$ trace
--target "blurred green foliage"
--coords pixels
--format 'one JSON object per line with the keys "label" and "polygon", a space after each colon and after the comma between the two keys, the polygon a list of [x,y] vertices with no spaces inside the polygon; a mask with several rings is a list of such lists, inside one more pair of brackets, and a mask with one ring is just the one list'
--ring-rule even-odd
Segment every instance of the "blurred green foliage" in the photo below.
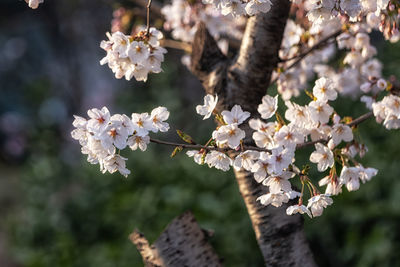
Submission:
{"label": "blurred green foliage", "polygon": [[[0,202],[1,218],[0,229],[7,234],[7,250],[16,265],[31,267],[54,266],[76,267],[85,266],[142,266],[141,257],[127,237],[137,227],[152,243],[172,219],[187,210],[192,210],[201,227],[214,230],[215,234],[211,241],[219,255],[224,258],[225,266],[263,266],[262,258],[256,243],[251,224],[232,172],[226,173],[195,164],[182,153],[170,160],[171,148],[151,145],[146,152],[124,152],[129,157],[128,167],[133,173],[126,179],[119,175],[101,175],[97,165],[90,165],[79,151],[79,144],[69,137],[71,116],[60,125],[49,123],[39,116],[40,104],[55,95],[51,81],[41,77],[27,82],[15,92],[12,85],[7,85],[8,98],[0,99],[1,107],[0,112],[19,109],[21,113],[29,115],[28,153],[14,165],[0,165],[1,183],[9,187],[1,188],[0,194],[14,195],[12,204]],[[379,175],[355,192],[349,193],[345,190],[343,194],[334,198],[334,204],[326,209],[323,216],[312,220],[305,218],[306,231],[319,266],[400,266],[400,179],[400,131],[388,131],[371,120],[360,126],[360,136],[370,150],[361,161],[364,165],[379,168]],[[119,82],[120,86],[130,87],[115,93],[116,101],[110,104],[112,113],[146,112],[159,105],[164,105],[171,111],[170,124],[177,129],[183,130],[199,141],[206,141],[213,128],[213,121],[203,121],[194,111],[195,103],[184,95],[182,77],[190,74],[177,64],[176,57],[171,56],[164,66],[164,72],[158,75],[152,75],[147,84]],[[400,78],[400,44],[379,44],[380,58],[385,64],[384,75],[395,75]],[[367,111],[362,104],[341,98],[334,105],[343,114],[357,116]],[[306,163],[312,148],[308,148],[298,153],[298,166]],[[310,176],[315,182],[322,178],[313,164]],[[166,139],[178,139],[171,128],[170,133],[159,137]],[[199,97],[194,101],[200,103],[203,92],[195,92]]]}

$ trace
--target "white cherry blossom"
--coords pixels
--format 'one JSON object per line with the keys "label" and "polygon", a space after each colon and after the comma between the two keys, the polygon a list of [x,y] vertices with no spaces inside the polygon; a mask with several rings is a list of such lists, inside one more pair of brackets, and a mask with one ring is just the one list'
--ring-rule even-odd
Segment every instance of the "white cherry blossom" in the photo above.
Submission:
{"label": "white cherry blossom", "polygon": [[294,177],[294,173],[290,172],[283,172],[279,175],[273,175],[268,177],[263,181],[263,185],[268,186],[269,186],[269,192],[273,193],[277,193],[281,191],[287,192],[291,191],[291,183],[287,180]]}
{"label": "white cherry blossom", "polygon": [[272,4],[270,0],[251,0],[246,4],[245,9],[248,15],[251,16],[257,14],[261,12],[264,13],[268,13],[266,12],[270,11],[271,7]]}
{"label": "white cherry blossom", "polygon": [[309,210],[306,206],[302,205],[292,205],[294,206],[289,206],[286,210],[287,215],[291,215],[299,213],[300,214],[307,214],[311,219],[312,217],[311,212]]}
{"label": "white cherry blossom", "polygon": [[329,119],[333,112],[334,111],[332,107],[326,103],[327,102],[316,100],[318,101],[313,101],[308,104],[309,108],[310,116],[313,121],[318,122],[322,124],[325,124],[329,122]]}
{"label": "white cherry blossom", "polygon": [[110,36],[111,46],[113,52],[118,53],[118,54],[121,58],[125,58],[128,57],[128,51],[130,44],[129,37],[124,34],[121,32],[117,31]]}
{"label": "white cherry blossom", "polygon": [[44,0],[25,0],[26,3],[28,3],[28,6],[33,9],[37,9],[39,5],[39,4],[44,2]]}
{"label": "white cherry blossom", "polygon": [[353,135],[352,131],[350,127],[346,125],[338,123],[333,126],[332,129],[331,135],[333,143],[336,145],[340,144],[342,141],[349,142],[353,140]]}
{"label": "white cherry blossom", "polygon": [[204,97],[204,105],[198,105],[196,108],[196,112],[200,115],[204,116],[203,119],[204,120],[209,118],[212,114],[217,104],[218,100],[218,96],[216,95],[215,97],[212,95],[209,94]]}
{"label": "white cherry blossom", "polygon": [[112,116],[111,115],[110,122],[113,123],[118,123],[119,125],[119,127],[123,128],[125,132],[129,135],[131,135],[134,133],[135,129],[135,127],[132,121],[127,115],[123,114],[116,114]]}
{"label": "white cherry blossom", "polygon": [[288,109],[286,110],[285,114],[285,118],[294,124],[299,127],[305,128],[309,127],[311,122],[310,115],[308,108],[289,101],[286,101],[285,103]]}
{"label": "white cherry blossom", "polygon": [[221,10],[221,14],[225,16],[230,14],[234,16],[239,16],[245,14],[245,6],[243,2],[239,0],[221,0],[220,2]]}
{"label": "white cherry blossom", "polygon": [[144,42],[140,41],[132,41],[134,42],[130,43],[128,53],[129,58],[133,64],[141,64],[143,65],[145,61],[146,61],[150,54],[150,52],[149,48]]}
{"label": "white cherry blossom", "polygon": [[259,132],[266,133],[272,136],[274,134],[278,124],[275,122],[270,122],[266,123],[259,119],[251,119],[250,118],[249,123],[250,128]]}
{"label": "white cherry blossom", "polygon": [[359,178],[360,176],[360,172],[359,168],[355,167],[350,167],[344,166],[342,170],[339,178],[339,182],[343,185],[346,185],[347,190],[349,191],[353,191],[358,190],[360,186],[360,182]]}
{"label": "white cherry blossom", "polygon": [[269,153],[265,152],[261,152],[260,155],[259,159],[254,163],[251,169],[251,172],[254,173],[254,177],[257,182],[260,183],[265,179],[272,168],[272,167],[269,163],[269,159],[271,156]]}
{"label": "white cherry blossom", "polygon": [[321,216],[323,212],[323,209],[332,204],[334,202],[333,201],[330,197],[330,195],[324,194],[319,194],[309,199],[308,202],[307,208],[309,208],[310,209],[313,216],[314,217]]}
{"label": "white cherry blossom", "polygon": [[282,173],[284,169],[286,169],[293,160],[294,156],[294,151],[291,149],[287,148],[283,149],[282,147],[278,147],[271,150],[271,155],[269,159],[268,160],[269,166],[271,166],[272,171],[271,173],[278,175]]}
{"label": "white cherry blossom", "polygon": [[154,109],[153,109],[150,116],[151,125],[149,129],[151,131],[156,132],[160,131],[161,132],[167,132],[170,128],[168,123],[165,122],[169,117],[170,114],[166,107],[158,107]]}
{"label": "white cherry blossom", "polygon": [[365,168],[361,165],[359,165],[359,175],[360,180],[364,183],[371,180],[373,177],[377,175],[378,171],[377,169],[373,168]]}
{"label": "white cherry blossom", "polygon": [[100,133],[101,132],[107,127],[110,120],[110,114],[107,108],[105,107],[104,107],[100,110],[96,108],[88,110],[87,115],[88,113],[89,118],[87,126],[88,129],[96,134]]}
{"label": "white cherry blossom", "polygon": [[254,132],[252,136],[252,137],[255,142],[257,147],[271,149],[275,147],[276,147],[273,137],[269,133],[265,132]]}
{"label": "white cherry blossom", "polygon": [[114,146],[120,150],[124,149],[127,145],[128,132],[126,130],[122,125],[121,122],[114,122],[110,124],[109,124],[99,136],[100,141],[101,139],[102,146],[108,150],[113,150]]}
{"label": "white cherry blossom", "polygon": [[124,176],[127,177],[130,173],[130,172],[126,167],[126,162],[127,158],[125,158],[117,154],[113,154],[105,158],[104,161],[102,168],[102,172],[104,173],[108,171],[110,173],[114,173],[118,171]]}
{"label": "white cherry blossom", "polygon": [[152,124],[150,115],[146,112],[147,113],[142,113],[140,114],[136,113],[132,113],[132,115],[131,116],[134,127],[134,132],[135,130],[136,135],[142,136],[146,136],[152,128]]}
{"label": "white cherry blossom", "polygon": [[294,149],[298,143],[299,144],[300,144],[304,142],[304,136],[298,128],[293,125],[284,125],[279,131],[275,133],[274,138],[275,144],[289,148]]}
{"label": "white cherry blossom", "polygon": [[230,124],[219,127],[219,129],[213,132],[212,137],[216,140],[217,144],[223,144],[227,143],[230,148],[235,149],[239,146],[242,139],[245,138],[245,132],[239,128],[237,123],[232,123],[234,124]]}
{"label": "white cherry blossom", "polygon": [[146,135],[147,136],[141,136],[136,134],[129,137],[127,141],[127,145],[133,150],[137,150],[138,148],[142,151],[146,151],[147,147],[147,146],[150,142],[150,137]]}
{"label": "white cherry blossom", "polygon": [[250,113],[246,111],[243,111],[240,105],[234,105],[234,107],[230,110],[232,111],[222,111],[221,114],[222,115],[224,120],[227,124],[231,124],[236,123],[239,125],[249,118],[250,117]]}
{"label": "white cherry blossom", "polygon": [[72,138],[79,141],[79,142],[81,146],[85,146],[87,143],[88,133],[89,135],[87,128],[87,121],[85,118],[78,116],[74,115],[74,117],[73,126],[77,129],[74,129],[71,133]]}
{"label": "white cherry blossom", "polygon": [[214,167],[223,171],[227,171],[229,170],[231,165],[232,165],[232,159],[230,158],[225,154],[221,152],[216,151],[212,151],[206,155],[205,159],[205,163],[207,163],[210,168],[213,167]]}
{"label": "white cherry blossom", "polygon": [[236,170],[240,170],[242,168],[250,172],[254,164],[254,161],[258,159],[260,157],[260,153],[256,151],[248,150],[243,152],[242,152],[237,156],[236,157],[233,163],[233,165]]}
{"label": "white cherry blossom", "polygon": [[258,111],[263,119],[268,119],[272,117],[275,113],[278,107],[278,95],[274,97],[272,97],[268,95],[267,95],[262,98],[262,105],[261,103],[258,107]]}
{"label": "white cherry blossom", "polygon": [[267,205],[271,205],[276,207],[280,207],[283,203],[287,203],[289,200],[289,199],[288,195],[283,192],[279,192],[277,193],[270,193],[262,195],[256,199],[258,200],[256,201],[260,201],[261,204],[267,206]]}
{"label": "white cherry blossom", "polygon": [[126,80],[130,80],[134,77],[138,81],[146,81],[150,72],[157,73],[162,72],[161,63],[164,59],[164,54],[168,51],[161,47],[159,40],[164,37],[159,31],[151,27],[148,35],[146,30],[140,31],[137,35],[133,36],[126,35],[120,32],[115,32],[111,34],[107,33],[108,41],[103,40],[99,46],[107,52],[106,56],[100,61],[100,65],[108,64],[118,80],[124,76]]}
{"label": "white cherry blossom", "polygon": [[291,47],[299,43],[301,39],[301,35],[302,35],[304,31],[302,27],[294,22],[293,20],[289,19],[287,22],[285,29],[283,42],[283,46],[286,47]]}
{"label": "white cherry blossom", "polygon": [[318,170],[319,172],[323,172],[334,165],[334,156],[331,150],[326,146],[320,143],[316,143],[318,144],[315,144],[316,151],[313,152],[310,156],[310,161],[318,164]]}
{"label": "white cherry blossom", "polygon": [[337,195],[341,193],[342,191],[342,184],[336,179],[332,179],[331,176],[328,175],[319,181],[318,185],[321,186],[321,187],[326,185],[327,186],[325,192],[325,194],[330,195]]}
{"label": "white cherry blossom", "polygon": [[328,125],[320,125],[319,127],[315,128],[310,131],[310,136],[312,141],[327,140],[332,130],[332,128]]}
{"label": "white cherry blossom", "polygon": [[331,101],[336,100],[337,96],[337,91],[335,90],[333,82],[329,79],[322,77],[315,82],[315,85],[313,89],[313,93],[317,100],[322,101]]}

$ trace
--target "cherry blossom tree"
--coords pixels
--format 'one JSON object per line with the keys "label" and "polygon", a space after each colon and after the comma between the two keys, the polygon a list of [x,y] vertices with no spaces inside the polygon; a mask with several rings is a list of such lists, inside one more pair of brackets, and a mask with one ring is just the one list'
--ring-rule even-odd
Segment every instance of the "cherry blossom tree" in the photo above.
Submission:
{"label": "cherry blossom tree", "polygon": [[[316,266],[303,231],[303,215],[313,218],[323,215],[324,209],[333,204],[333,199],[344,190],[354,191],[378,174],[378,170],[362,165],[362,157],[369,151],[356,134],[360,123],[372,118],[389,130],[400,128],[400,108],[399,85],[395,78],[382,76],[382,63],[376,59],[377,49],[371,44],[370,35],[373,31],[381,32],[386,41],[395,42],[399,40],[400,0],[215,0],[191,1],[173,0],[162,6],[149,2],[136,1],[137,5],[142,7],[146,25],[135,27],[126,35],[127,26],[117,11],[112,24],[112,29],[100,46],[106,53],[100,63],[109,67],[117,79],[123,78],[146,82],[149,74],[155,76],[162,71],[162,64],[169,48],[185,50],[182,61],[203,84],[205,97],[195,109],[204,120],[214,117],[217,125],[206,144],[200,144],[182,129],[176,132],[183,141],[178,143],[152,138],[152,133],[169,131],[168,117],[173,115],[163,106],[144,113],[112,114],[106,107],[89,109],[87,118],[75,116],[72,138],[78,140],[89,163],[99,165],[101,172],[119,173],[126,177],[131,173],[126,167],[127,158],[121,156],[120,151],[126,149],[145,151],[150,143],[173,147],[172,157],[184,153],[199,164],[225,171],[233,169],[242,196],[247,208],[259,246],[267,266]],[[195,266],[202,265],[218,267],[221,263],[193,222],[191,215],[185,214],[170,225],[154,246],[150,246],[140,233],[134,232],[130,238],[138,247],[147,266]],[[358,117],[334,109],[332,103],[346,97],[365,103],[365,114]],[[315,150],[309,155],[309,164],[301,167],[296,165],[296,151],[312,146]],[[152,27],[152,16],[157,16],[164,20],[163,29]],[[309,168],[315,168],[321,173],[320,177],[309,177]],[[44,0],[26,1],[31,8],[37,8]],[[308,95],[309,101],[305,104],[296,103],[301,94]],[[178,233],[189,227],[184,238]],[[276,87],[277,95],[269,93]],[[168,235],[171,240],[164,240],[163,235]],[[187,244],[192,244],[191,249],[187,249]],[[186,248],[179,253],[180,246]],[[174,40],[163,37],[171,36]]]}

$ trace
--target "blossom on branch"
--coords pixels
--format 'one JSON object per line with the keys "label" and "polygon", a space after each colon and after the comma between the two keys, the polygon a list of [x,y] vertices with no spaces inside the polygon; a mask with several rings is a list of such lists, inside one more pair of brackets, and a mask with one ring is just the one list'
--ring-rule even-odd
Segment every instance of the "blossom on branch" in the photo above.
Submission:
{"label": "blossom on branch", "polygon": [[334,202],[333,201],[330,197],[330,195],[324,194],[319,194],[309,199],[308,202],[307,208],[309,208],[310,209],[313,216],[314,217],[321,216],[323,212],[323,209],[332,204]]}
{"label": "blossom on branch", "polygon": [[107,33],[108,41],[102,41],[100,47],[108,53],[100,62],[101,65],[108,64],[114,73],[117,79],[124,77],[128,80],[131,80],[133,76],[138,81],[146,81],[149,73],[158,73],[162,71],[161,64],[164,60],[164,54],[168,51],[160,46],[159,40],[163,38],[163,34],[155,28],[150,28],[149,32],[146,30],[141,31],[133,36],[128,36],[120,32],[116,32],[111,34]]}
{"label": "blossom on branch", "polygon": [[327,147],[322,144],[318,143],[316,144],[315,145],[316,151],[313,152],[310,157],[310,161],[318,164],[318,171],[323,172],[334,165],[334,156],[331,150]]}
{"label": "blossom on branch", "polygon": [[28,6],[33,9],[37,9],[39,5],[39,4],[44,2],[44,0],[25,0],[26,3],[28,3]]}
{"label": "blossom on branch", "polygon": [[204,116],[203,119],[204,120],[209,118],[212,114],[218,102],[218,97],[216,94],[215,98],[213,95],[209,95],[209,94],[204,97],[204,105],[200,105],[196,106],[196,112],[200,115]]}
{"label": "blossom on branch", "polygon": [[121,156],[118,150],[122,150],[129,146],[133,151],[138,149],[145,151],[150,141],[148,134],[151,131],[157,132],[159,130],[163,132],[168,131],[169,125],[164,121],[168,119],[169,113],[165,107],[160,107],[153,109],[150,116],[146,113],[139,114],[133,113],[131,120],[126,114],[117,114],[111,115],[108,108],[104,107],[100,110],[95,108],[88,111],[89,120],[76,115],[73,124],[75,128],[71,133],[72,138],[79,141],[82,153],[88,155],[88,162],[100,165],[100,169],[103,173],[108,172],[113,173],[119,171],[122,175],[126,176],[131,172],[125,167],[127,158]]}

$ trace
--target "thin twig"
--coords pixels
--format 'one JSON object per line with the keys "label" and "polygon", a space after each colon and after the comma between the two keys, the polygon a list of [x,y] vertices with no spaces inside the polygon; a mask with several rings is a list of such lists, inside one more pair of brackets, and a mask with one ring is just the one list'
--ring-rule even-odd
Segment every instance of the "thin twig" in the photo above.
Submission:
{"label": "thin twig", "polygon": [[[158,1],[153,1],[150,8],[152,10],[150,10],[153,16],[159,17],[162,18],[163,16],[161,12],[162,6]],[[142,7],[143,8],[147,8],[148,2],[148,0],[132,0],[133,3],[137,5]]]}
{"label": "thin twig", "polygon": [[148,0],[147,7],[146,5],[147,11],[147,34],[149,34],[150,26],[150,11],[152,0]]}
{"label": "thin twig", "polygon": [[[171,142],[150,138],[150,142],[169,146],[186,148],[187,149],[192,149],[199,150],[203,149],[209,151],[213,150],[223,152],[235,152],[236,150],[229,148],[221,148],[214,146],[209,146],[197,145],[182,143],[177,143]],[[373,112],[369,112],[364,114],[347,124],[350,127],[354,127],[365,121],[373,116]],[[299,144],[295,147],[298,149],[314,145],[318,143],[326,143],[329,141],[324,139],[319,139],[321,140],[312,141]],[[252,146],[242,146],[244,151],[250,150],[262,152],[270,152],[270,150],[263,148]]]}
{"label": "thin twig", "polygon": [[349,123],[347,125],[350,127],[356,126],[368,119],[372,117],[373,116],[373,112],[369,112],[361,116]]}
{"label": "thin twig", "polygon": [[[328,41],[333,38],[335,38],[341,34],[343,30],[339,30],[329,35],[321,40],[316,44],[304,52],[296,56],[289,59],[281,60],[281,62],[284,61],[288,61],[296,59],[295,61],[288,66],[287,66],[283,72],[285,72],[299,64],[305,57],[314,51],[328,44]],[[270,85],[276,83],[279,78],[279,76],[270,82]]]}
{"label": "thin twig", "polygon": [[[369,112],[367,113],[362,115],[356,119],[347,124],[346,125],[350,127],[355,127],[359,125],[359,124],[372,117],[373,116],[373,112]],[[301,148],[317,144],[317,143],[321,143],[325,144],[328,143],[328,140],[322,139],[314,141],[312,141],[297,145],[297,148]]]}
{"label": "thin twig", "polygon": [[164,39],[160,40],[160,45],[164,47],[171,48],[175,49],[182,50],[188,53],[191,53],[192,49],[192,46],[188,43],[177,41],[169,39]]}
{"label": "thin twig", "polygon": [[[213,150],[223,152],[234,151],[236,151],[230,148],[221,148],[213,146],[209,146],[197,145],[182,143],[177,143],[160,140],[152,138],[150,138],[150,142],[169,146],[180,147],[188,149],[192,149],[199,150],[203,149],[206,150],[211,151]],[[244,150],[252,150],[264,152],[269,150],[262,148],[251,146],[243,146]]]}

